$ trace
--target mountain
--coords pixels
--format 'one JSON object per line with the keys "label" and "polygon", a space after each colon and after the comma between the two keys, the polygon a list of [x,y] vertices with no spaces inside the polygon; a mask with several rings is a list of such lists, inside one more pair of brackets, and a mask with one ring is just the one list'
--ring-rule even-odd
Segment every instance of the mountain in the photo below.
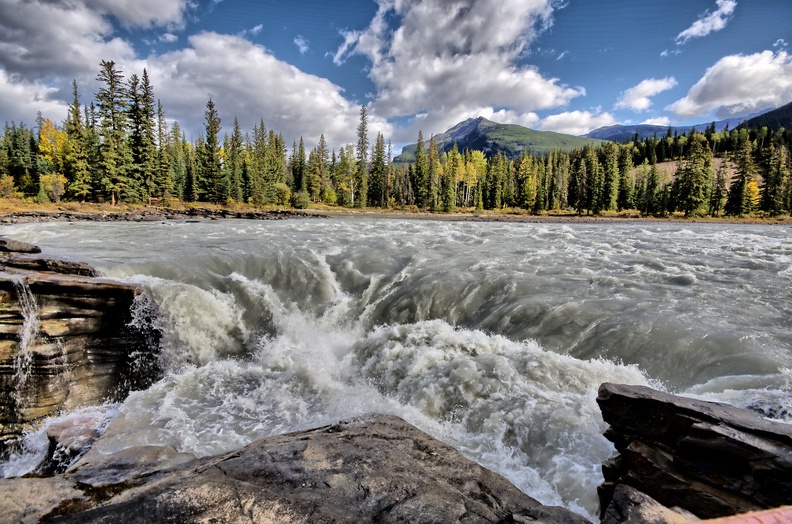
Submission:
{"label": "mountain", "polygon": [[[511,159],[518,158],[523,151],[544,154],[556,150],[565,151],[601,143],[600,140],[544,131],[537,131],[518,125],[497,123],[481,117],[461,122],[444,132],[435,136],[440,152],[449,152],[455,141],[460,152],[467,150],[481,150],[488,156],[499,152]],[[411,144],[404,147],[401,154],[395,158],[393,162],[414,162],[417,144]],[[429,137],[425,137],[425,149],[428,150]]]}
{"label": "mountain", "polygon": [[792,129],[792,103],[788,104],[750,119],[744,123],[748,128],[767,126],[775,130],[777,130],[782,127],[786,129]]}
{"label": "mountain", "polygon": [[[635,125],[615,125],[603,127],[594,130],[583,136],[586,137],[607,140],[623,143],[632,140],[637,132],[639,139],[649,138],[655,136],[659,138],[666,135],[670,127],[672,134],[676,133],[678,134],[687,133],[694,128],[699,131],[703,131],[712,125],[712,121],[708,123],[702,123],[691,126],[663,126],[643,124]],[[733,129],[752,118],[759,118],[764,112],[760,112],[746,116],[726,119],[714,122],[716,131],[721,131],[728,125],[729,129]]]}

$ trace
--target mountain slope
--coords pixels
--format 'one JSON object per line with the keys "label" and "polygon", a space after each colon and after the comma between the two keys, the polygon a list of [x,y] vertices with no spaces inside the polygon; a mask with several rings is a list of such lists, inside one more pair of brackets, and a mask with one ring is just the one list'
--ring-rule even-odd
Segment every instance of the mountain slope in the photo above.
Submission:
{"label": "mountain slope", "polygon": [[[440,153],[450,151],[456,141],[459,150],[480,150],[489,156],[499,152],[511,159],[517,158],[526,150],[534,153],[545,154],[556,150],[567,151],[587,145],[597,145],[602,141],[552,132],[532,130],[518,125],[496,123],[481,117],[461,122],[445,132],[435,136]],[[395,162],[414,162],[417,144],[411,144],[404,147],[401,154],[394,159]],[[429,137],[425,137],[425,149],[428,149]]]}
{"label": "mountain slope", "polygon": [[756,127],[767,126],[775,130],[777,130],[782,127],[786,129],[792,129],[792,103],[788,104],[750,119],[745,123],[746,127],[752,128]]}

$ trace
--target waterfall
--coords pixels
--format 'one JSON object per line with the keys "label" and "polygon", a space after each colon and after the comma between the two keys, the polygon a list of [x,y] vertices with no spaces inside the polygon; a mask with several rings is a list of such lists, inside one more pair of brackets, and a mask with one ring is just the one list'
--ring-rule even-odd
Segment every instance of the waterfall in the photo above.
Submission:
{"label": "waterfall", "polygon": [[23,318],[23,324],[19,336],[18,353],[14,362],[16,382],[16,394],[17,399],[27,383],[31,373],[33,353],[31,347],[39,332],[40,325],[38,304],[29,286],[23,277],[14,281],[14,283],[21,314]]}

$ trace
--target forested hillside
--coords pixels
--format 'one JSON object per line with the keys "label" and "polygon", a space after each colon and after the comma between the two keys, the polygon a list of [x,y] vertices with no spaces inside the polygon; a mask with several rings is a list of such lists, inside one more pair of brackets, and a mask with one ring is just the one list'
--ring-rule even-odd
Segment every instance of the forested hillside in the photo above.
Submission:
{"label": "forested hillside", "polygon": [[[426,141],[420,132],[411,164],[394,164],[390,145],[381,133],[369,144],[367,108],[361,107],[357,142],[330,152],[323,136],[312,150],[307,151],[301,138],[288,147],[282,134],[266,129],[263,119],[251,132],[243,132],[236,120],[225,129],[211,98],[204,107],[204,134],[190,143],[177,122],[169,126],[146,71],[126,77],[111,61],[102,61],[98,77],[102,87],[92,100],[83,102],[75,82],[72,103],[65,121],[57,124],[41,114],[33,127],[20,123],[6,123],[0,142],[0,195],[44,202],[66,199],[76,201],[173,204],[180,202],[245,203],[258,207],[273,205],[308,206],[311,202],[348,207],[406,207],[447,212],[457,209],[518,209],[532,213],[556,211],[596,214],[625,210],[660,216],[676,212],[692,215],[788,215],[792,207],[789,148],[792,143],[792,132],[765,127],[717,131],[713,125],[691,135],[671,134],[618,144],[610,142],[569,148],[551,147],[536,153],[524,146],[512,157],[473,142],[462,147],[451,137],[447,151],[435,136]],[[676,161],[677,169],[673,176],[659,171],[656,163]]]}

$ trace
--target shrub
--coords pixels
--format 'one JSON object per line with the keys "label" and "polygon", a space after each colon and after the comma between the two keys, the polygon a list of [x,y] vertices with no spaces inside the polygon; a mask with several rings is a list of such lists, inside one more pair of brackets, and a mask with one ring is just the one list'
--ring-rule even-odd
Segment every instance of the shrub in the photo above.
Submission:
{"label": "shrub", "polygon": [[297,209],[305,209],[309,207],[310,200],[307,192],[303,191],[298,191],[292,195],[292,206]]}
{"label": "shrub", "polygon": [[276,195],[276,204],[285,206],[288,205],[291,200],[292,196],[291,190],[286,184],[282,183],[276,183],[274,187]]}

